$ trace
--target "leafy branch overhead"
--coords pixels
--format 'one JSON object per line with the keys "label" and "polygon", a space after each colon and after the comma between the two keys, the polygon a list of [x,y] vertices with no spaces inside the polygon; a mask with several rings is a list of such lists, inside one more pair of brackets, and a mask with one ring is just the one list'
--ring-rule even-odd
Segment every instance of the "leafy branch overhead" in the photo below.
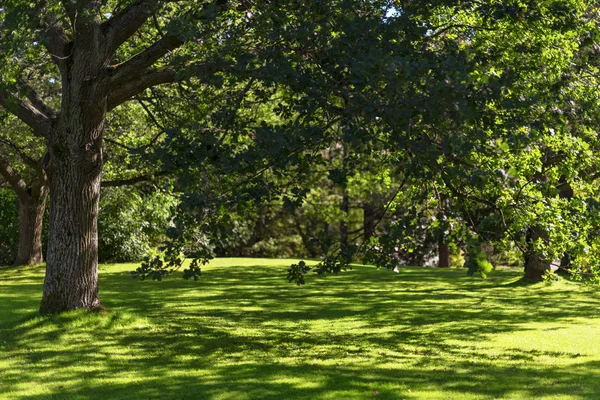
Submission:
{"label": "leafy branch overhead", "polygon": [[[20,135],[0,133],[0,172],[16,193],[26,193],[27,179],[15,165],[27,164],[52,197],[45,286],[41,308],[42,313],[101,307],[98,291],[98,208],[103,172],[106,185],[156,182],[168,176],[168,184],[180,197],[171,217],[162,259],[150,258],[137,273],[158,278],[181,267],[181,254],[203,261],[231,245],[233,236],[242,229],[238,217],[247,219],[269,204],[278,204],[311,253],[324,259],[313,271],[336,274],[356,259],[395,269],[402,256],[433,240],[442,248],[486,242],[518,248],[523,253],[526,279],[539,280],[553,260],[568,254],[573,270],[588,271],[599,258],[597,203],[598,194],[597,79],[598,5],[588,0],[399,2],[386,0],[313,2],[283,1],[40,0],[32,2],[5,0],[0,7],[0,104],[2,115],[27,127]],[[308,267],[298,264],[290,270],[290,280],[302,283]],[[317,224],[305,224],[294,212],[302,208],[307,216],[323,216]],[[322,212],[308,203],[335,199],[340,203]],[[490,268],[475,249],[469,253],[482,273]],[[360,207],[365,223],[358,229],[352,221]],[[187,276],[197,279],[200,264],[194,263]]]}

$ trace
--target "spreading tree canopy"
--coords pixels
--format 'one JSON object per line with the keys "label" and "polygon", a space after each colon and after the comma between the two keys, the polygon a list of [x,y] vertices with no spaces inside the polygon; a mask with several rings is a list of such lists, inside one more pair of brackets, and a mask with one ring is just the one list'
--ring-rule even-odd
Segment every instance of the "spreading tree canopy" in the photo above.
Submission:
{"label": "spreading tree canopy", "polygon": [[[40,312],[50,313],[79,308],[99,308],[97,268],[97,214],[104,159],[103,135],[108,113],[131,99],[137,99],[164,127],[154,159],[161,169],[178,175],[178,190],[185,192],[171,233],[173,255],[185,247],[203,258],[208,253],[197,249],[208,231],[218,240],[226,235],[227,209],[233,203],[241,210],[286,189],[285,204],[299,204],[309,190],[301,184],[314,165],[326,162],[322,151],[335,144],[343,145],[348,160],[355,154],[382,154],[396,161],[404,177],[412,182],[431,182],[468,217],[473,236],[482,235],[486,219],[469,218],[471,209],[486,207],[503,238],[511,237],[528,248],[530,279],[539,279],[554,254],[569,250],[575,258],[592,247],[596,167],[596,94],[588,88],[596,82],[597,9],[594,3],[583,0],[437,1],[270,1],[52,0],[29,2],[5,0],[0,9],[0,106],[30,127],[32,133],[44,143],[46,151],[41,164],[49,182],[51,201],[47,270]],[[315,269],[320,272],[338,272],[355,255],[346,245]],[[290,280],[302,281],[305,267],[290,270]],[[566,250],[565,237],[579,244]],[[568,185],[574,194],[560,195]]]}

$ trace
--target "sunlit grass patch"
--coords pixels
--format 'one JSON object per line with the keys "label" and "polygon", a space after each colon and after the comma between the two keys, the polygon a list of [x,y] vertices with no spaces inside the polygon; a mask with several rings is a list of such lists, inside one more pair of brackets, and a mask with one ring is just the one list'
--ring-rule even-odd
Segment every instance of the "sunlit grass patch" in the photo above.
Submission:
{"label": "sunlit grass patch", "polygon": [[595,288],[569,282],[528,285],[518,283],[519,271],[497,271],[485,280],[467,277],[463,270],[404,268],[399,275],[362,266],[337,276],[310,277],[306,286],[296,287],[285,282],[285,271],[291,260],[238,259],[218,259],[203,269],[203,278],[195,284],[173,276],[162,282],[134,281],[129,274],[135,265],[103,265],[100,270],[101,298],[108,313],[70,312],[59,316],[41,317],[37,312],[43,281],[43,268],[0,268],[0,398],[13,399],[187,399],[280,399],[297,398],[314,399],[600,399],[600,299]]}

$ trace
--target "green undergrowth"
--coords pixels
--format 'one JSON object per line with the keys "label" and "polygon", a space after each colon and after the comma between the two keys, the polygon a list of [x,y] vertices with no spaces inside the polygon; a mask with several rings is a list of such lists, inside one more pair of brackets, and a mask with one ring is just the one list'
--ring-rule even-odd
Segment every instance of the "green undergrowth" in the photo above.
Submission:
{"label": "green undergrowth", "polygon": [[600,399],[600,299],[596,288],[565,281],[527,285],[519,282],[518,270],[496,270],[485,280],[465,276],[465,270],[404,268],[398,274],[361,266],[337,276],[311,277],[303,287],[286,283],[285,270],[295,260],[219,259],[204,268],[200,282],[190,282],[172,276],[161,282],[132,280],[129,273],[135,265],[103,265],[100,270],[101,297],[107,313],[72,312],[57,316],[41,317],[37,313],[43,282],[43,268],[0,268],[0,399],[526,399]]}

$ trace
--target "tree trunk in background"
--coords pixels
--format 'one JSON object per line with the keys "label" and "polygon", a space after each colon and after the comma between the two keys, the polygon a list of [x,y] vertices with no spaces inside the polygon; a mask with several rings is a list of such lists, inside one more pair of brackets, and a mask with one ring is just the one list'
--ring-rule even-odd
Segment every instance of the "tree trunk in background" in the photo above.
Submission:
{"label": "tree trunk in background", "polygon": [[368,243],[371,237],[375,236],[376,213],[375,208],[372,203],[364,202],[363,205],[363,223],[364,235],[363,239],[365,243]]}
{"label": "tree trunk in background", "polygon": [[[559,194],[559,198],[569,200],[573,199],[574,193],[571,185],[565,179],[561,177],[561,180],[559,188],[560,190]],[[569,255],[566,251],[562,256],[559,270],[557,272],[562,275],[569,275],[572,267],[571,260]]]}
{"label": "tree trunk in background", "polygon": [[[438,268],[450,268],[450,252],[449,245],[447,242],[447,235],[444,231],[442,228],[438,234]],[[448,199],[444,196],[439,196],[440,200],[440,208],[437,214],[438,221],[446,221],[447,219],[445,214],[445,210],[447,206]]]}
{"label": "tree trunk in background", "polygon": [[301,219],[297,214],[293,213],[292,218],[297,232],[301,238],[303,244],[308,253],[310,258],[316,258],[320,255],[312,239],[307,232],[302,226]]}
{"label": "tree trunk in background", "polygon": [[344,191],[342,201],[341,209],[345,215],[340,223],[340,237],[341,249],[344,250],[348,248],[348,227],[346,221],[346,219],[349,213],[349,197],[344,187]]}
{"label": "tree trunk in background", "polygon": [[532,282],[542,281],[544,273],[550,269],[550,262],[544,259],[540,254],[536,252],[533,246],[534,242],[545,237],[545,233],[540,227],[533,227],[528,229],[527,236],[527,240],[528,250],[524,257],[525,261],[524,280]]}
{"label": "tree trunk in background", "polygon": [[524,280],[532,282],[538,282],[543,280],[543,276],[546,271],[550,270],[550,263],[545,260],[541,259],[538,255],[534,253],[527,258],[527,263],[525,266],[525,271]]}
{"label": "tree trunk in background", "polygon": [[27,199],[19,199],[19,243],[17,255],[13,265],[35,265],[43,263],[42,238],[44,213],[49,190],[48,186],[44,183],[35,182],[29,190],[30,192]]}
{"label": "tree trunk in background", "polygon": [[449,268],[450,266],[450,253],[449,244],[445,243],[444,239],[440,238],[438,242],[438,256],[439,254],[438,267],[441,268]]}
{"label": "tree trunk in background", "polygon": [[569,253],[565,252],[561,258],[558,270],[554,271],[559,275],[560,275],[564,277],[568,277],[571,275],[571,271],[573,267],[571,261],[571,257],[570,259]]}
{"label": "tree trunk in background", "polygon": [[[551,270],[551,261],[544,259],[543,256],[536,252],[532,244],[539,239],[543,240],[547,238],[547,232],[539,227],[533,227],[528,229],[526,239],[528,250],[524,256],[525,268],[524,280],[533,282],[537,282],[543,280],[543,276],[545,272]],[[559,198],[569,200],[573,198],[574,193],[571,186],[564,177],[561,177],[557,188],[559,191]],[[570,258],[566,252],[561,259],[561,267],[569,268],[570,263]]]}

